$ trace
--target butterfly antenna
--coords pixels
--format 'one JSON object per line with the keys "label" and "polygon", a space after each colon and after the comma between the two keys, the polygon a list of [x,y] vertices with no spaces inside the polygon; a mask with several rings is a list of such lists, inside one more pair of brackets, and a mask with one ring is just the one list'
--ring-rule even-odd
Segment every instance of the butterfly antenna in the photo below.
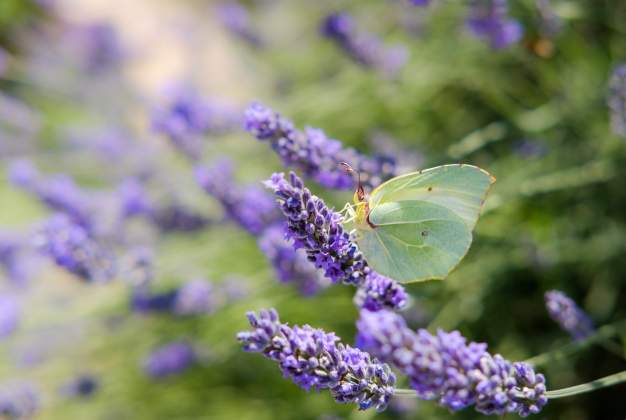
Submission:
{"label": "butterfly antenna", "polygon": [[339,162],[338,165],[346,172],[350,174],[355,174],[356,172],[357,178],[357,194],[360,201],[364,201],[365,199],[365,191],[362,184],[360,171],[355,170],[349,163],[345,162]]}

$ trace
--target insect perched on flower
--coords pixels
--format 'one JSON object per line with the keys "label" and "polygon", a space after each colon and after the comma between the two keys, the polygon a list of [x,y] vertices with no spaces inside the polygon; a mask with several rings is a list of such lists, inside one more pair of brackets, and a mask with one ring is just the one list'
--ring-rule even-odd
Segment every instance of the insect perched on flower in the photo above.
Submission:
{"label": "insect perched on flower", "polygon": [[[351,217],[345,220],[354,222],[357,232],[357,242],[366,259],[373,269],[380,273],[403,283],[445,278],[467,253],[472,241],[472,233],[488,191],[495,178],[485,171],[475,166],[463,164],[450,164],[422,170],[392,178],[374,189],[368,197],[360,181],[354,196],[355,206],[345,206]],[[348,163],[341,163],[342,168],[351,173],[356,173]]]}

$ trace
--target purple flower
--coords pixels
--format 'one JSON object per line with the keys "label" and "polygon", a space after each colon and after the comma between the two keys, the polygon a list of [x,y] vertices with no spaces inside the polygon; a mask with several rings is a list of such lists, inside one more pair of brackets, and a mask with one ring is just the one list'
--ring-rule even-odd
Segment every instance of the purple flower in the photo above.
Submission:
{"label": "purple flower", "polygon": [[193,210],[186,207],[178,203],[174,203],[157,208],[149,215],[153,224],[158,227],[161,231],[166,233],[175,232],[193,232],[204,229],[210,224],[210,220],[205,216],[197,213]]}
{"label": "purple flower", "polygon": [[378,311],[387,308],[401,308],[405,306],[408,298],[405,290],[400,284],[389,278],[381,275],[376,272],[371,271],[355,295],[355,304],[359,307],[367,309],[371,311]]}
{"label": "purple flower", "polygon": [[9,233],[0,232],[0,269],[12,283],[18,286],[24,285],[30,272],[29,268],[32,264],[32,255],[26,255],[24,240],[17,235]]}
{"label": "purple flower", "polygon": [[508,5],[507,0],[471,0],[469,16],[466,20],[466,24],[471,33],[478,37],[487,40],[493,49],[503,49],[520,40],[523,33],[523,28],[517,20],[510,19],[508,15]]}
{"label": "purple flower", "polygon": [[153,378],[159,379],[180,373],[186,370],[197,362],[197,357],[195,352],[191,346],[185,342],[173,342],[159,348],[150,354],[146,359],[143,364],[144,369],[147,374]]}
{"label": "purple flower", "polygon": [[428,6],[431,2],[431,0],[409,0],[409,3],[415,6]]}
{"label": "purple flower", "polygon": [[610,113],[610,120],[612,131],[617,135],[626,137],[626,64],[623,64],[616,67],[613,72],[609,84],[609,88],[608,105]]}
{"label": "purple flower", "polygon": [[219,201],[228,217],[244,229],[253,235],[258,235],[267,227],[275,222],[279,216],[274,199],[262,189],[253,186],[246,188],[238,187],[233,181],[232,166],[229,161],[221,160],[211,168],[199,166],[195,168],[195,179],[204,191]]}
{"label": "purple flower", "polygon": [[122,219],[126,219],[134,216],[143,215],[151,215],[154,210],[154,206],[141,181],[136,178],[127,178],[119,185],[117,192],[119,197]]}
{"label": "purple flower", "polygon": [[362,410],[374,407],[380,411],[384,410],[394,392],[395,377],[387,365],[379,362],[368,354],[355,348],[339,343],[340,339],[333,333],[327,333],[320,329],[315,329],[307,325],[291,327],[280,322],[278,314],[274,309],[260,311],[258,316],[251,312],[247,314],[252,330],[251,332],[240,332],[237,336],[245,351],[261,353],[268,358],[277,362],[284,376],[290,378],[295,384],[308,391],[324,389],[328,389],[335,400],[340,403],[357,403]]}
{"label": "purple flower", "polygon": [[70,381],[64,385],[61,389],[61,393],[68,396],[73,397],[87,397],[91,396],[96,393],[99,387],[99,384],[96,377],[92,375],[88,374],[81,374]]}
{"label": "purple flower", "polygon": [[276,224],[266,229],[259,239],[259,246],[271,263],[275,270],[279,280],[284,283],[294,283],[302,295],[307,296],[311,296],[317,293],[322,289],[328,286],[329,283],[326,278],[322,276],[308,259],[304,250],[295,250],[292,243],[285,238],[285,228],[283,224]]}
{"label": "purple flower", "polygon": [[40,398],[39,393],[33,385],[29,383],[20,381],[3,382],[0,386],[0,418],[13,419],[21,419],[32,418],[39,409]]}
{"label": "purple flower", "polygon": [[407,327],[402,317],[390,311],[372,312],[363,309],[358,324],[357,346],[384,361],[391,363],[410,378],[412,387],[421,399],[437,399],[440,404],[454,411],[474,405],[478,412],[489,415],[501,415],[514,412],[524,417],[532,413],[538,413],[547,402],[545,382],[543,375],[535,373],[531,367],[524,363],[512,363],[497,355],[491,355],[483,343],[468,343],[457,330],[449,333],[439,330],[435,336],[424,329],[413,331]]}
{"label": "purple flower", "polygon": [[211,134],[218,135],[225,133],[240,125],[240,113],[230,106],[206,99],[190,88],[178,86],[172,89],[169,93],[170,99],[164,106],[155,110],[152,116],[152,126],[155,131],[166,136],[175,148],[193,160],[198,160],[202,156],[203,136]]}
{"label": "purple flower", "polygon": [[292,166],[301,171],[306,177],[311,178],[326,188],[343,189],[349,189],[354,187],[354,178],[338,166],[339,162],[347,162],[361,172],[361,178],[364,184],[369,187],[374,187],[386,180],[395,176],[395,163],[388,158],[370,158],[362,155],[350,148],[343,148],[341,142],[327,137],[321,129],[306,128],[304,132],[295,129],[291,122],[269,108],[254,102],[245,112],[245,129],[259,140],[268,142],[281,159],[286,168]]}
{"label": "purple flower", "polygon": [[59,174],[50,176],[45,178],[41,176],[34,165],[28,161],[21,160],[13,162],[9,169],[9,179],[17,186],[36,196],[42,202],[51,209],[66,214],[75,222],[87,229],[92,229],[94,222],[92,219],[92,214],[93,210],[90,204],[92,198],[76,184],[72,178],[66,175]]}
{"label": "purple flower", "polygon": [[116,274],[114,257],[110,251],[95,241],[83,227],[75,223],[63,214],[56,214],[42,224],[36,236],[36,244],[41,252],[52,259],[57,265],[64,268],[73,274],[88,282],[106,281],[112,279]]}
{"label": "purple flower", "polygon": [[545,293],[545,302],[548,313],[553,320],[558,323],[561,328],[566,331],[576,340],[581,340],[591,335],[594,331],[593,323],[586,313],[570,298],[562,292],[557,290],[553,290]]}
{"label": "purple flower", "polygon": [[398,46],[389,48],[384,45],[379,38],[369,33],[358,31],[355,26],[351,16],[346,13],[335,13],[326,17],[321,24],[321,31],[323,35],[332,40],[349,56],[355,61],[363,66],[379,70],[388,75],[393,76],[397,74],[406,63],[408,56],[407,50],[403,46]]}
{"label": "purple flower", "polygon": [[12,295],[4,294],[0,296],[0,339],[5,338],[13,333],[18,326],[20,315],[20,309],[17,300]]}
{"label": "purple flower", "polygon": [[141,289],[134,292],[131,298],[131,308],[135,311],[143,313],[154,312],[172,312],[178,297],[178,290],[176,289],[158,293],[151,293],[143,288],[139,288]]}
{"label": "purple flower", "polygon": [[362,303],[374,308],[390,305],[395,309],[406,302],[406,296],[402,286],[389,279],[384,278],[371,270],[350,234],[345,231],[341,223],[342,217],[327,207],[323,200],[312,195],[300,179],[291,171],[288,182],[283,173],[274,174],[265,184],[273,190],[278,200],[280,208],[287,219],[286,231],[289,239],[293,240],[295,249],[304,249],[310,261],[314,263],[316,268],[323,270],[325,276],[334,283],[342,282],[364,288]]}
{"label": "purple flower", "polygon": [[220,302],[215,290],[213,289],[212,284],[205,280],[201,279],[195,279],[187,282],[178,289],[173,306],[173,313],[180,315],[194,315],[210,313],[215,311]]}
{"label": "purple flower", "polygon": [[234,35],[254,47],[261,47],[263,43],[258,35],[250,24],[249,14],[246,8],[237,2],[231,0],[230,2],[222,3],[218,5],[216,10],[218,18],[226,29]]}
{"label": "purple flower", "polygon": [[68,33],[69,37],[69,42],[74,45],[81,61],[82,66],[89,72],[95,74],[105,72],[118,66],[122,61],[125,55],[123,51],[119,37],[114,27],[107,23],[95,23],[82,26],[77,26]]}

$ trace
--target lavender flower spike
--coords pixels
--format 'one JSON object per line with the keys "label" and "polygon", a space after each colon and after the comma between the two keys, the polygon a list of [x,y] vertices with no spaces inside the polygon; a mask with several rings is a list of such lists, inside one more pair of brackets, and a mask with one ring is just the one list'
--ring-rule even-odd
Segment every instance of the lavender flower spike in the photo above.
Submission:
{"label": "lavender flower spike", "polygon": [[356,403],[362,411],[374,406],[378,411],[384,410],[394,392],[395,377],[386,364],[380,362],[361,350],[339,343],[340,339],[333,333],[327,333],[320,329],[315,329],[307,325],[291,327],[280,322],[278,314],[274,309],[260,311],[258,316],[251,312],[247,314],[253,332],[239,332],[237,338],[243,345],[245,351],[258,352],[277,362],[285,377],[291,378],[294,383],[307,391],[312,390],[329,389],[334,399],[340,403]]}
{"label": "lavender flower spike", "polygon": [[248,10],[243,6],[237,2],[233,1],[222,3],[217,6],[217,16],[225,28],[234,35],[253,47],[263,47],[263,42],[251,25],[250,22]]}
{"label": "lavender flower spike", "polygon": [[561,328],[566,331],[576,340],[581,340],[592,334],[594,330],[592,322],[586,313],[570,298],[562,292],[557,290],[553,290],[545,293],[545,301],[547,310],[551,318],[560,325]]}
{"label": "lavender flower spike", "polygon": [[614,69],[609,84],[609,90],[608,105],[610,112],[610,120],[612,131],[616,134],[620,136],[626,137],[626,64],[622,64]]}
{"label": "lavender flower spike", "polygon": [[66,215],[56,214],[42,225],[35,239],[37,245],[41,252],[49,257],[59,266],[64,268],[73,274],[88,282],[104,281],[112,279],[115,275],[115,261],[112,254],[108,250],[97,243],[81,225],[72,222]]}
{"label": "lavender flower spike", "polygon": [[0,418],[5,419],[25,419],[32,418],[39,409],[40,401],[40,396],[38,390],[30,383],[19,381],[4,382],[0,387]]}
{"label": "lavender flower spike", "polygon": [[412,387],[421,399],[437,399],[440,404],[454,411],[474,405],[476,411],[488,415],[502,415],[515,412],[524,417],[532,413],[538,413],[547,402],[545,382],[543,375],[535,373],[531,367],[524,363],[512,363],[497,355],[491,355],[487,350],[487,345],[480,343],[467,342],[457,330],[450,333],[439,330],[435,336],[423,328],[416,332],[408,328],[403,318],[390,311],[371,312],[364,309],[357,324],[358,331],[357,346],[384,361],[391,363],[410,378]]}
{"label": "lavender flower spike", "polygon": [[395,162],[391,159],[383,156],[371,158],[360,154],[353,149],[343,147],[340,141],[328,138],[321,129],[306,128],[304,132],[295,129],[292,123],[271,109],[259,103],[253,103],[245,112],[245,129],[259,140],[268,142],[281,159],[285,167],[294,167],[301,171],[305,176],[312,179],[324,187],[336,189],[349,189],[354,187],[354,178],[339,168],[338,162],[347,162],[360,171],[362,181],[366,187],[372,188],[395,175]]}
{"label": "lavender flower spike", "polygon": [[[369,33],[358,31],[355,26],[352,17],[346,13],[335,13],[326,17],[321,24],[321,31],[323,35],[332,40],[349,56],[356,62],[366,67],[376,69],[390,76],[395,76],[407,62],[408,54],[407,50],[403,46],[390,47],[386,47],[379,38]],[[412,3],[416,4],[426,5],[424,1]]]}
{"label": "lavender flower spike", "polygon": [[197,361],[197,357],[195,352],[189,344],[184,342],[174,342],[161,347],[149,355],[144,362],[144,369],[149,376],[158,379],[177,374],[187,369]]}
{"label": "lavender flower spike", "polygon": [[291,172],[288,182],[283,173],[274,174],[265,184],[274,191],[281,209],[287,220],[287,236],[294,241],[294,247],[298,249],[303,248],[306,252],[309,260],[315,264],[316,268],[323,270],[327,278],[336,283],[340,282],[357,286],[365,289],[364,293],[367,297],[361,301],[373,310],[385,306],[397,309],[406,303],[406,294],[402,286],[390,279],[386,279],[371,270],[350,234],[345,231],[341,223],[341,216],[327,207],[323,200],[313,195],[304,185],[301,179]]}
{"label": "lavender flower spike", "polygon": [[467,19],[466,24],[471,33],[478,37],[488,41],[492,49],[503,49],[520,40],[523,33],[523,29],[520,23],[516,20],[509,18],[507,0],[470,0],[470,11]]}

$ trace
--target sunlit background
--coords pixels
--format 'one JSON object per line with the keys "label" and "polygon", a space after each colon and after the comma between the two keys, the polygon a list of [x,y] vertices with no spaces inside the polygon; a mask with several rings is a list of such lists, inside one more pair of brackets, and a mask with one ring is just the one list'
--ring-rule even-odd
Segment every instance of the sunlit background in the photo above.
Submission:
{"label": "sunlit background", "polygon": [[[242,351],[235,334],[249,327],[244,313],[275,306],[284,321],[335,331],[346,343],[354,343],[358,314],[352,286],[332,285],[304,259],[298,260],[300,277],[288,277],[274,247],[281,234],[248,222],[263,214],[270,193],[260,183],[285,167],[271,146],[244,128],[244,110],[257,100],[291,121],[298,128],[315,127],[364,155],[391,164],[397,174],[446,163],[467,162],[488,170],[498,179],[485,204],[469,254],[446,280],[406,285],[411,298],[401,313],[412,328],[455,330],[515,362],[533,358],[551,390],[581,384],[625,369],[626,308],[626,71],[617,67],[626,61],[626,3],[619,0],[524,0],[506,3],[502,0],[321,0],[251,0],[238,3],[201,0],[0,0],[0,418],[75,419],[437,419],[481,417],[471,407],[454,413],[432,401],[394,397],[384,413],[336,403],[327,392],[306,392],[284,378],[273,361]],[[588,394],[551,401],[535,418],[578,420],[626,418],[625,384]],[[543,293],[555,289],[565,292],[588,314],[596,329],[608,325],[601,340],[581,345],[549,317]],[[332,13],[344,13],[359,41],[351,45],[321,29]],[[352,199],[352,188],[333,189],[305,177],[308,187],[338,210]],[[471,22],[473,12],[497,2],[498,32]],[[77,244],[72,262],[61,255],[72,242]],[[410,388],[406,378],[398,374],[400,388]]]}

